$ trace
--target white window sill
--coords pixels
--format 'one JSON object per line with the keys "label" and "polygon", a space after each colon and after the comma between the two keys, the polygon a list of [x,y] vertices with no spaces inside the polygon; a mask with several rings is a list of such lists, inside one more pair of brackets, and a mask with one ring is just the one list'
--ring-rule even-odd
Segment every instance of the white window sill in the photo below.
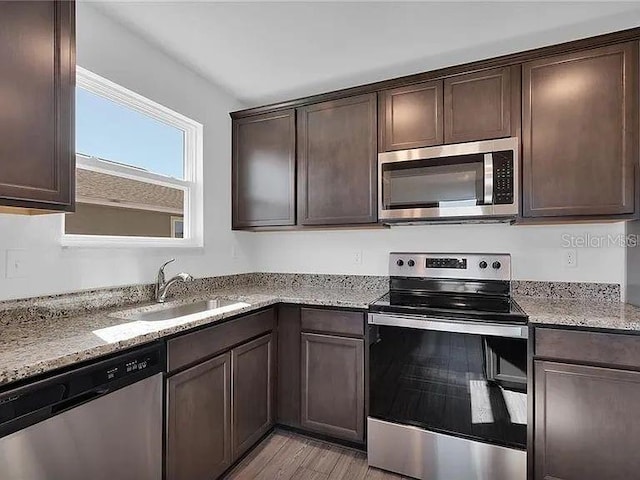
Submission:
{"label": "white window sill", "polygon": [[135,237],[115,237],[84,235],[63,235],[61,239],[61,247],[66,248],[82,247],[89,248],[181,248],[194,249],[203,248],[203,241],[198,239],[153,238]]}

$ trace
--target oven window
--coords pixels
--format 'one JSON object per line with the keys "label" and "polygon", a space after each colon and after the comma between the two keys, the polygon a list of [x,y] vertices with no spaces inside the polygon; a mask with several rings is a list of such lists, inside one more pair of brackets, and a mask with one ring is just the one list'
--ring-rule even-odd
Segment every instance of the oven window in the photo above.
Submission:
{"label": "oven window", "polygon": [[467,156],[442,159],[432,159],[407,162],[390,163],[383,166],[383,200],[385,209],[474,206],[483,204],[484,194],[484,170],[483,155],[465,155]]}
{"label": "oven window", "polygon": [[527,402],[526,393],[526,375],[527,341],[522,339],[497,339],[478,335],[420,330],[375,325],[370,331],[370,417],[499,445],[524,449],[526,445]]}

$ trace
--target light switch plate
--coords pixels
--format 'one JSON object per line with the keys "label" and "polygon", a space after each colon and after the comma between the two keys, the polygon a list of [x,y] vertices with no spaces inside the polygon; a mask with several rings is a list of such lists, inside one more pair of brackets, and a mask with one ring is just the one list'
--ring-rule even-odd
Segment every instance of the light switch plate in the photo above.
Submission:
{"label": "light switch plate", "polygon": [[27,250],[19,249],[10,249],[6,251],[6,278],[10,279],[13,278],[24,278],[29,276],[29,253]]}

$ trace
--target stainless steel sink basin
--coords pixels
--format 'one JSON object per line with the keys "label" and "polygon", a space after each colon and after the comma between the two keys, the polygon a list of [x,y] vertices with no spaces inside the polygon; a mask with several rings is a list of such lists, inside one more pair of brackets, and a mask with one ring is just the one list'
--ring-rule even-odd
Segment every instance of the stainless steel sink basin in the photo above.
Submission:
{"label": "stainless steel sink basin", "polygon": [[150,311],[132,312],[126,315],[127,319],[133,321],[161,321],[179,318],[203,312],[211,311],[236,305],[240,308],[248,304],[235,300],[213,299],[192,303],[188,303],[172,306],[168,306],[159,310]]}

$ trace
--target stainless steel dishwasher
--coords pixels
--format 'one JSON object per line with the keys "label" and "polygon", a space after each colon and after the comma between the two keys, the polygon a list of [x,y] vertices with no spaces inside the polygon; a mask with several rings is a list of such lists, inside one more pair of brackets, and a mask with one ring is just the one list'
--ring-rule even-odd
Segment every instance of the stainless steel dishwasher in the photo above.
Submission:
{"label": "stainless steel dishwasher", "polygon": [[164,347],[159,343],[148,347],[140,348],[0,393],[0,480],[160,480],[162,476],[162,375],[165,360]]}

